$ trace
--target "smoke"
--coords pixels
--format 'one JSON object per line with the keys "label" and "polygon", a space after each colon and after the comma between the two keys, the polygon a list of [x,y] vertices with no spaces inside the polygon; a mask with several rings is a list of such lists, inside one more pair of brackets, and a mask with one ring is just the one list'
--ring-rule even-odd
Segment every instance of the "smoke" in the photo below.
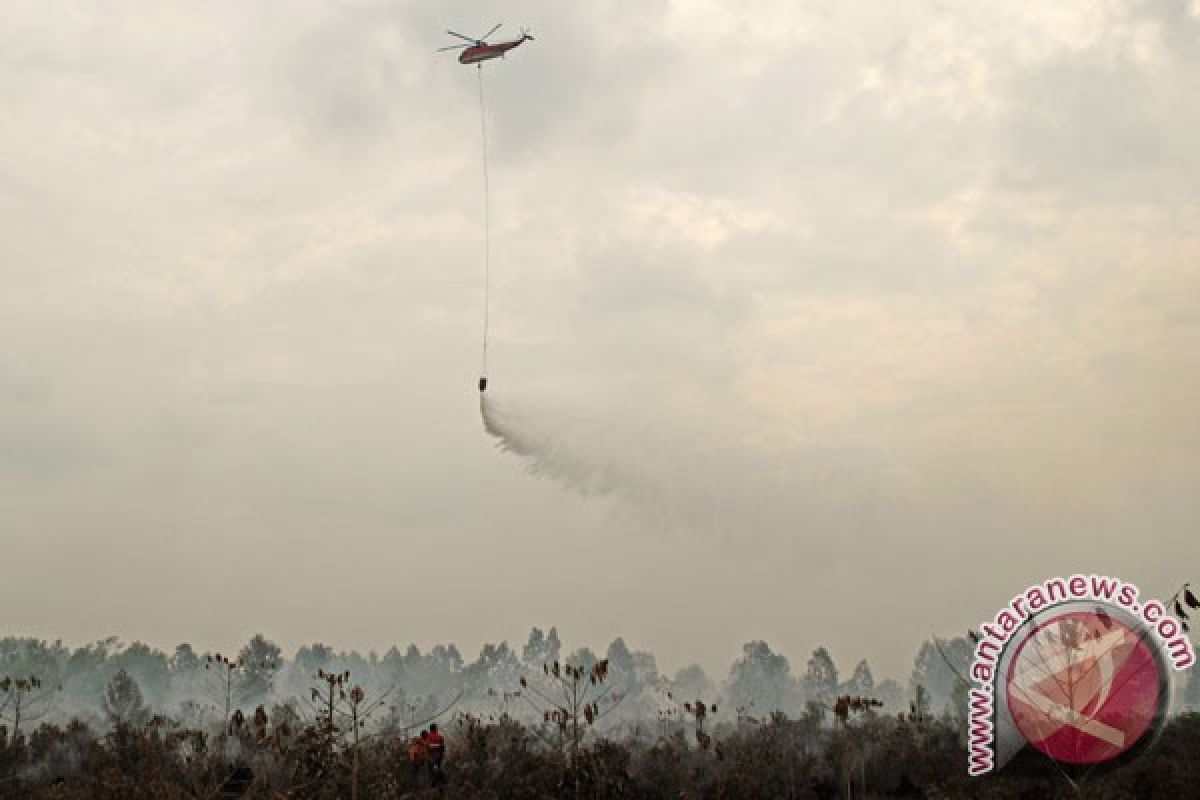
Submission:
{"label": "smoke", "polygon": [[644,493],[633,489],[646,477],[623,474],[618,462],[613,460],[612,454],[597,453],[592,445],[596,440],[578,427],[547,424],[546,414],[534,414],[517,409],[511,402],[502,403],[494,400],[485,392],[480,392],[480,410],[485,431],[497,441],[497,447],[522,459],[530,475],[553,480],[584,495],[605,495],[623,490],[628,494],[639,495]]}
{"label": "smoke", "polygon": [[[637,401],[615,406],[594,397],[581,397],[577,402],[552,405],[527,398],[496,400],[490,392],[481,394],[481,413],[485,431],[496,440],[497,448],[518,457],[528,475],[551,481],[584,497],[609,499],[615,512],[632,512],[635,520],[666,528],[691,527],[712,522],[713,499],[739,491],[736,480],[726,472],[731,456],[720,453],[721,445],[711,440],[705,441],[663,418],[651,402]],[[704,469],[689,468],[687,464],[706,464]]]}
{"label": "smoke", "polygon": [[849,531],[871,515],[862,506],[890,507],[892,498],[881,497],[879,489],[890,469],[857,452],[812,446],[762,447],[737,434],[712,435],[712,431],[737,427],[737,421],[710,421],[670,413],[670,409],[646,399],[625,398],[615,404],[596,397],[580,396],[575,402],[552,406],[527,398],[498,400],[490,393],[481,393],[480,404],[483,427],[499,449],[518,458],[527,473],[584,496],[611,500],[610,509],[652,529],[726,533],[793,536],[797,524],[816,529]]}

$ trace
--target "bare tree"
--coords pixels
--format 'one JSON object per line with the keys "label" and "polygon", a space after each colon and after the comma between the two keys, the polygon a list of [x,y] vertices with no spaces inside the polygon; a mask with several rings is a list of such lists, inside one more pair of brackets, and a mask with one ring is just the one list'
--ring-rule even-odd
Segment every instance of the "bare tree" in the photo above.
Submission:
{"label": "bare tree", "polygon": [[542,675],[533,672],[520,678],[520,686],[525,690],[522,695],[542,717],[543,723],[553,725],[559,735],[559,741],[569,743],[571,758],[577,757],[580,743],[588,728],[613,711],[624,698],[625,692],[616,692],[608,681],[608,658],[594,662],[589,669],[555,661],[551,664],[543,664]]}
{"label": "bare tree", "polygon": [[664,738],[673,720],[678,720],[681,725],[690,722],[694,726],[695,738],[702,750],[708,750],[716,745],[715,751],[723,757],[720,746],[705,729],[709,715],[719,712],[716,704],[699,699],[682,701],[677,697],[674,688],[665,683],[659,686],[659,693],[663,700],[659,710],[659,719],[663,722]]}
{"label": "bare tree", "polygon": [[386,705],[386,700],[392,689],[387,689],[374,699],[368,699],[366,692],[360,685],[350,685],[350,670],[334,673],[319,669],[314,679],[316,686],[312,687],[309,703],[317,713],[317,726],[327,734],[331,747],[341,738],[348,738],[351,755],[351,798],[357,800],[358,790],[360,743],[366,723]]}
{"label": "bare tree", "polygon": [[9,741],[14,743],[19,739],[21,723],[37,721],[51,711],[51,702],[54,690],[61,689],[61,685],[47,688],[36,674],[28,677],[15,677],[4,675],[0,677],[0,719],[12,724],[12,735]]}

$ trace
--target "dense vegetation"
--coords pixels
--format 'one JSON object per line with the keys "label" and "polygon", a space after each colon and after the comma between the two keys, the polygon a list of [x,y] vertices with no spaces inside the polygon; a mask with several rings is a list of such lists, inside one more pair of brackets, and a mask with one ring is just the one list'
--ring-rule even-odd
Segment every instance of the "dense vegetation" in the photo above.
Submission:
{"label": "dense vegetation", "polygon": [[[664,736],[592,737],[575,753],[547,745],[537,733],[516,721],[461,718],[450,725],[446,796],[469,798],[812,798],[863,797],[1126,798],[1191,797],[1200,779],[1195,743],[1200,735],[1200,715],[1191,713],[1174,718],[1155,747],[1135,762],[1117,770],[1069,779],[1043,760],[1019,759],[999,774],[979,781],[966,778],[960,735],[953,721],[874,716],[845,724],[826,725],[818,714],[791,719],[778,715],[763,723],[714,730],[722,749],[702,748],[681,727]],[[432,795],[427,776],[409,768],[403,739],[388,736],[368,738],[355,748],[314,724],[286,731],[268,723],[264,733],[250,724],[229,737],[186,729],[160,718],[141,724],[120,724],[103,734],[78,721],[62,726],[46,724],[27,737],[0,747],[0,796],[40,798],[159,798],[244,797],[351,798],[374,798]]]}
{"label": "dense vegetation", "polygon": [[[715,684],[695,665],[663,677],[649,653],[632,651],[618,638],[600,658],[584,648],[563,656],[556,632],[535,630],[519,653],[502,644],[485,646],[478,659],[465,664],[453,646],[364,656],[309,645],[287,660],[269,640],[257,635],[237,655],[199,654],[183,644],[170,656],[138,644],[123,647],[111,640],[75,649],[30,639],[0,639],[0,797],[61,798],[387,798],[402,797],[527,798],[1090,797],[1186,797],[1200,781],[1195,744],[1200,736],[1200,714],[1175,716],[1151,751],[1122,768],[1069,776],[1028,748],[998,774],[979,781],[966,777],[961,690],[954,677],[969,652],[963,640],[927,642],[919,649],[906,690],[891,681],[877,685],[864,661],[843,681],[827,651],[818,647],[799,675],[763,642],[749,642],[723,682]],[[429,767],[414,767],[409,758],[409,739],[433,720],[441,725],[449,741],[444,788],[435,789]],[[1179,704],[1185,707],[1199,682],[1193,681]]]}

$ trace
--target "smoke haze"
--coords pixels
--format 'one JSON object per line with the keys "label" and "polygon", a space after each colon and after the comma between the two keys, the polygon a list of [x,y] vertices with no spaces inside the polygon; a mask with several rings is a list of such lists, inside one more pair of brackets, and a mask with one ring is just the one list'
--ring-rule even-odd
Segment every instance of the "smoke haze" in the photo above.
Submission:
{"label": "smoke haze", "polygon": [[[656,651],[666,668],[698,662],[716,676],[754,639],[799,663],[820,642],[844,665],[865,657],[881,675],[906,675],[915,642],[977,624],[1020,588],[1054,574],[1099,571],[1167,596],[1185,579],[1200,517],[1200,157],[1200,16],[1189,2],[1011,4],[708,2],[581,3],[298,1],[286,7],[218,1],[194,6],[7,2],[0,13],[0,517],[9,569],[0,586],[5,632],[85,643],[113,634],[169,649],[182,638],[228,649],[267,629],[289,653],[315,638],[363,652],[395,643],[520,641],[532,621],[550,618],[587,642],[624,636]],[[487,68],[492,198],[492,389],[477,408],[482,210],[476,74],[436,50],[446,30],[479,31],[528,25],[537,39]]]}

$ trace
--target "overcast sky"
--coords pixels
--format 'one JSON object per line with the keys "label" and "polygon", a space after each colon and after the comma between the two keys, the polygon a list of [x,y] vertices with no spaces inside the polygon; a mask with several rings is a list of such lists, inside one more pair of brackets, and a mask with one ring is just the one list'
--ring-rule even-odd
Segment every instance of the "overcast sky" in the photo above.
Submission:
{"label": "overcast sky", "polygon": [[[720,676],[748,639],[765,638],[800,670],[813,647],[825,643],[845,670],[865,656],[880,673],[906,678],[917,644],[932,633],[961,634],[1030,583],[1072,570],[1117,574],[1164,595],[1200,572],[1200,6],[1177,2],[934,3],[654,2],[9,2],[0,6],[0,599],[2,634],[228,647],[261,630],[289,649],[316,639],[344,649],[456,641],[470,658],[484,641],[523,641],[531,625],[558,625],[567,645],[605,646],[615,635],[657,653],[665,670],[697,660]],[[503,35],[528,25],[538,39],[486,67],[493,217],[491,395],[519,428],[586,475],[537,477],[484,433],[478,409],[482,219],[477,73],[441,52],[447,27],[478,35],[500,20]]]}

